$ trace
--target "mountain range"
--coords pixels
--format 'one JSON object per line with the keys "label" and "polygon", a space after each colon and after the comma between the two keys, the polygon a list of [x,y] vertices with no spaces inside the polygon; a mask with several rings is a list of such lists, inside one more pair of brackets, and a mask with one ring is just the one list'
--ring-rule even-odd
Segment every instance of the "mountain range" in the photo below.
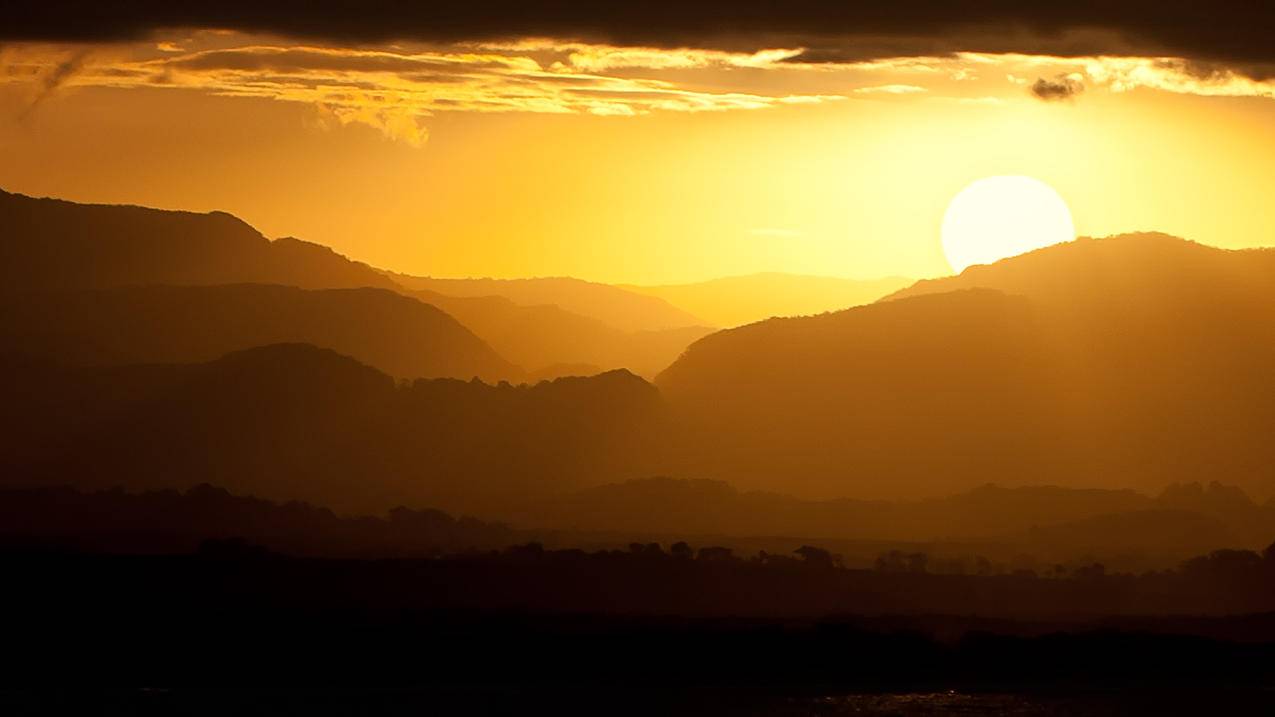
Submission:
{"label": "mountain range", "polygon": [[716,326],[734,327],[778,316],[794,316],[818,314],[869,303],[910,285],[912,280],[896,277],[868,280],[861,280],[769,272],[743,276],[727,277],[696,283],[648,286],[624,285],[624,289],[661,298],[685,308]]}
{"label": "mountain range", "polygon": [[278,344],[239,351],[206,363],[77,367],[9,355],[0,368],[0,423],[7,427],[0,457],[0,486],[21,487],[69,484],[85,488],[181,489],[204,482],[274,500],[306,500],[346,512],[378,513],[396,505],[431,506],[472,513],[504,508],[526,496],[588,486],[600,476],[633,477],[650,474],[660,438],[662,403],[653,386],[624,371],[516,386],[450,379],[419,379],[409,384],[333,351],[302,344]]}
{"label": "mountain range", "polygon": [[697,342],[656,380],[662,392],[700,444],[712,435],[722,451],[689,451],[678,472],[727,480],[758,489],[781,483],[803,495],[919,496],[988,482],[1153,488],[1169,483],[1223,477],[1263,496],[1275,490],[1267,469],[1275,456],[1265,428],[1275,420],[1275,385],[1268,370],[1275,358],[1275,250],[1218,250],[1164,235],[1142,234],[1066,243],[966,271],[957,277],[919,283],[878,303],[814,317],[773,319],[711,335]]}
{"label": "mountain range", "polygon": [[[388,346],[412,337],[417,355],[381,360],[365,352],[350,352],[348,343],[330,342],[316,332],[263,336],[260,343],[300,340],[350,353],[400,377],[446,377],[524,380],[625,368],[651,378],[673,361],[689,343],[713,330],[696,317],[660,299],[606,285],[572,279],[500,280],[441,280],[393,274],[348,259],[323,246],[291,238],[270,240],[239,219],[222,212],[201,214],[123,206],[85,205],[54,199],[38,199],[0,191],[0,224],[6,231],[0,242],[0,280],[5,292],[40,293],[63,311],[78,300],[53,297],[56,292],[166,286],[175,287],[268,284],[308,289],[378,289],[401,294],[451,314],[468,331],[458,332],[447,322],[434,319],[438,333],[421,343],[425,310],[399,309],[396,315],[407,322],[397,327],[388,314],[366,315],[363,339],[380,330],[375,342]],[[370,293],[347,293],[305,297],[311,303],[323,301],[331,315],[359,316],[368,309]],[[252,335],[274,308],[262,305],[253,310],[257,322],[227,327],[233,334]],[[28,295],[7,302],[35,323],[40,313]],[[59,339],[66,347],[90,345],[102,337],[67,335]],[[243,347],[233,336],[209,337],[206,343],[232,350]],[[215,358],[208,352],[193,355],[153,356],[153,360]],[[430,362],[420,362],[422,345],[435,355]],[[489,346],[475,349],[469,331]],[[145,301],[146,292],[134,291],[130,300]],[[86,314],[76,325],[84,329],[93,317]],[[220,324],[206,324],[202,330],[211,331]],[[238,289],[241,302],[247,289]]]}
{"label": "mountain range", "polygon": [[[814,530],[840,539],[984,537],[999,511],[930,500],[994,482],[1008,492],[988,494],[1017,534],[1081,549],[1086,534],[1110,536],[1109,545],[1167,545],[1174,529],[1191,534],[1190,546],[1262,534],[1266,518],[1228,518],[1220,529],[1211,514],[1155,494],[1166,485],[1222,481],[1263,499],[1275,492],[1268,468],[1275,456],[1265,428],[1274,423],[1275,250],[1226,251],[1155,233],[1077,240],[907,288],[843,310],[761,321],[718,331],[701,314],[630,289],[570,280],[435,280],[393,275],[296,239],[269,240],[232,216],[84,205],[0,193],[0,255],[5,286],[0,318],[0,417],[7,428],[0,458],[5,487],[68,484],[89,488],[178,489],[205,482],[274,500],[305,499],[344,511],[380,512],[401,503],[475,513],[527,525],[716,532]],[[787,278],[751,278],[686,289],[688,296],[728,295],[750,285],[793,285]],[[659,474],[708,483],[624,484]],[[835,282],[811,296],[847,296],[858,287]],[[1067,509],[1092,498],[1105,507]]]}
{"label": "mountain range", "polygon": [[311,290],[273,284],[232,284],[204,286],[153,285],[55,292],[24,292],[0,304],[0,342],[25,354],[87,365],[207,362],[236,351],[277,343],[306,343],[330,348],[399,378],[448,377],[493,381],[522,379],[522,371],[505,360],[451,316],[436,307],[387,289],[361,288]]}
{"label": "mountain range", "polygon": [[660,298],[633,292],[615,286],[566,277],[519,279],[448,279],[391,274],[395,281],[411,290],[421,290],[454,297],[477,297],[502,296],[521,306],[553,305],[580,316],[591,318],[624,331],[653,331],[691,326],[704,326],[707,322]]}

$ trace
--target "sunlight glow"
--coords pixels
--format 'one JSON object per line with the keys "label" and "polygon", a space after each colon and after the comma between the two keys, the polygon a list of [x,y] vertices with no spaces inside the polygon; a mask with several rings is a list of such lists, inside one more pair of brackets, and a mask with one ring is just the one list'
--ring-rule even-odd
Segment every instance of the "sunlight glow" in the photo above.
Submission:
{"label": "sunlight glow", "polygon": [[953,198],[943,218],[941,233],[941,242],[948,261],[957,273],[974,264],[985,264],[1044,247],[1074,239],[1075,232],[1070,211],[1061,196],[1045,183],[1027,176],[995,176],[981,179],[970,184]]}

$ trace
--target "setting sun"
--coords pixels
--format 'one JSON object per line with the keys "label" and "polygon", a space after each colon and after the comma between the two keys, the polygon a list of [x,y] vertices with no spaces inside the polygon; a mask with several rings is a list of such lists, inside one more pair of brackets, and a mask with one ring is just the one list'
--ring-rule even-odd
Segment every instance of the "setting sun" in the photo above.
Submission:
{"label": "setting sun", "polygon": [[1069,209],[1059,194],[1043,182],[1026,176],[997,176],[976,180],[953,198],[944,216],[941,233],[944,254],[957,274],[970,265],[988,263],[1074,239],[1075,231]]}

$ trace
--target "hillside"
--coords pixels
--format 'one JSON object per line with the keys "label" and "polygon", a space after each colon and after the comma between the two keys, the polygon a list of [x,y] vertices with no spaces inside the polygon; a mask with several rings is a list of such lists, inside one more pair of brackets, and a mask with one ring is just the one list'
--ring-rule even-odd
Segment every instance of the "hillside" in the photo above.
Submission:
{"label": "hillside", "polygon": [[447,279],[389,274],[396,281],[408,289],[429,291],[453,297],[478,297],[501,296],[521,306],[555,305],[575,314],[593,319],[623,331],[650,331],[706,325],[705,321],[661,299],[610,285],[564,277],[517,279]]}
{"label": "hillside", "polygon": [[201,364],[75,368],[7,356],[0,368],[0,421],[11,427],[0,442],[0,473],[6,486],[71,485],[81,488],[180,489],[212,481],[232,491],[274,500],[307,500],[345,512],[379,513],[398,505],[425,505],[483,515],[536,495],[601,483],[606,476],[633,477],[651,471],[647,463],[661,439],[662,401],[652,386],[624,371],[517,387],[441,378],[398,385],[390,376],[335,352],[297,343],[253,348]]}
{"label": "hillside", "polygon": [[[14,292],[59,292],[146,286],[208,286],[234,284],[272,284],[310,289],[374,288],[398,292],[449,312],[503,358],[518,366],[512,370],[486,358],[467,365],[447,349],[423,368],[419,360],[386,360],[386,351],[372,348],[357,350],[347,342],[329,343],[313,331],[275,331],[260,342],[301,341],[330,347],[367,361],[397,376],[449,376],[520,380],[525,367],[533,376],[626,369],[651,378],[669,365],[692,341],[711,331],[703,323],[663,301],[600,284],[564,279],[499,282],[434,280],[392,275],[346,258],[326,247],[291,238],[268,240],[246,223],[224,212],[201,214],[124,206],[88,205],[0,192],[0,261],[4,288]],[[118,353],[117,360],[184,360],[190,353],[176,347],[166,352],[153,342],[150,350]],[[422,336],[419,323],[400,332],[422,340],[409,351],[415,355],[458,342],[455,336]],[[245,345],[215,341],[215,335],[194,360],[207,360]],[[103,329],[100,339],[113,346],[90,350],[92,356],[119,345]],[[234,322],[237,331],[266,319],[246,317]],[[64,337],[68,346],[75,345],[75,337]],[[155,323],[142,315],[141,324]],[[441,290],[421,288],[438,284]]]}
{"label": "hillside", "polygon": [[1152,489],[1170,482],[1220,477],[1264,497],[1275,490],[1264,469],[1275,457],[1263,427],[1275,420],[1275,383],[1268,370],[1275,358],[1275,276],[1269,251],[1227,252],[1161,236],[1140,235],[1056,246],[986,267],[973,267],[957,279],[922,283],[892,300],[818,317],[772,320],[712,335],[694,344],[657,382],[694,436],[717,436],[726,448],[710,456],[687,453],[684,467],[746,486],[827,495],[903,496],[964,489],[993,479],[1011,485],[1040,482]]}
{"label": "hillside", "polygon": [[958,276],[919,281],[883,298],[887,300],[973,288],[987,288],[1029,297],[1041,304],[1058,310],[1074,304],[1089,305],[1120,299],[1119,304],[1108,307],[1122,312],[1171,313],[1174,309],[1199,303],[1197,292],[1206,292],[1210,298],[1239,298],[1251,293],[1270,294],[1275,276],[1275,249],[1227,250],[1204,245],[1162,233],[1149,232],[1118,235],[1104,238],[1081,238],[989,264],[970,266]]}
{"label": "hillside", "polygon": [[0,191],[0,224],[5,230],[0,237],[0,284],[10,290],[106,288],[146,284],[199,285],[242,283],[268,283],[310,288],[349,288],[358,287],[397,288],[393,281],[365,264],[354,262],[322,246],[288,238],[270,241],[243,221],[221,211],[204,214],[137,207],[80,204],[54,199],[38,199]]}
{"label": "hillside", "polygon": [[1264,548],[1275,534],[1275,506],[1260,506],[1236,488],[1219,485],[1175,484],[1155,495],[1126,490],[1048,486],[1004,487],[990,484],[949,496],[909,500],[805,499],[773,492],[741,491],[721,481],[662,478],[650,478],[605,485],[557,497],[548,503],[522,506],[524,512],[504,516],[523,527],[572,526],[576,529],[651,536],[708,536],[724,545],[764,544],[773,552],[786,535],[796,548],[801,540],[829,546],[866,565],[889,548],[927,552],[936,560],[971,562],[975,555],[1046,568],[1056,562],[1103,561],[1109,566],[1170,567],[1186,557],[1226,547]]}
{"label": "hillside", "polygon": [[449,296],[433,291],[417,290],[410,295],[447,311],[495,349],[499,354],[534,374],[546,369],[589,374],[622,368],[651,379],[668,366],[694,341],[712,332],[710,328],[697,326],[645,331],[624,331],[596,319],[573,313],[555,305],[522,306],[503,296]]}
{"label": "hillside", "polygon": [[314,290],[272,285],[243,284],[214,286],[149,286],[92,290],[12,294],[0,304],[0,344],[22,353],[86,365],[207,362],[234,351],[276,343],[308,343],[338,351],[399,378],[476,377],[490,381],[519,379],[522,374],[448,314],[435,307],[388,290],[371,288]]}
{"label": "hillside", "polygon": [[219,548],[229,555],[250,555],[254,546],[292,555],[324,557],[423,557],[476,548],[503,548],[524,537],[500,524],[485,523],[470,517],[458,519],[441,511],[400,507],[380,516],[343,517],[326,508],[295,501],[280,503],[239,495],[203,483],[183,491],[169,490],[130,493],[119,489],[91,492],[64,487],[0,489],[0,550],[29,545],[95,553],[176,554],[201,552],[206,555]]}
{"label": "hillside", "polygon": [[721,278],[697,283],[650,286],[625,285],[620,288],[661,298],[702,318],[711,324],[723,327],[734,327],[774,317],[810,315],[840,310],[872,302],[908,285],[910,280],[895,277],[871,280],[861,280],[776,273],[761,273],[752,275]]}

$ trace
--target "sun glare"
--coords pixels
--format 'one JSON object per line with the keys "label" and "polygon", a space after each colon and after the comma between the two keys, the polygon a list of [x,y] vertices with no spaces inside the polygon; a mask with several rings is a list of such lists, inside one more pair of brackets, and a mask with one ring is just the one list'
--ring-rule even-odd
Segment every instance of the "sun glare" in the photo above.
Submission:
{"label": "sun glare", "polygon": [[941,232],[943,250],[950,265],[958,274],[970,265],[991,263],[1001,259],[1073,239],[1075,232],[1070,212],[1062,197],[1048,185],[1034,178],[1023,176],[994,176],[977,180],[966,187],[953,198],[944,215]]}

